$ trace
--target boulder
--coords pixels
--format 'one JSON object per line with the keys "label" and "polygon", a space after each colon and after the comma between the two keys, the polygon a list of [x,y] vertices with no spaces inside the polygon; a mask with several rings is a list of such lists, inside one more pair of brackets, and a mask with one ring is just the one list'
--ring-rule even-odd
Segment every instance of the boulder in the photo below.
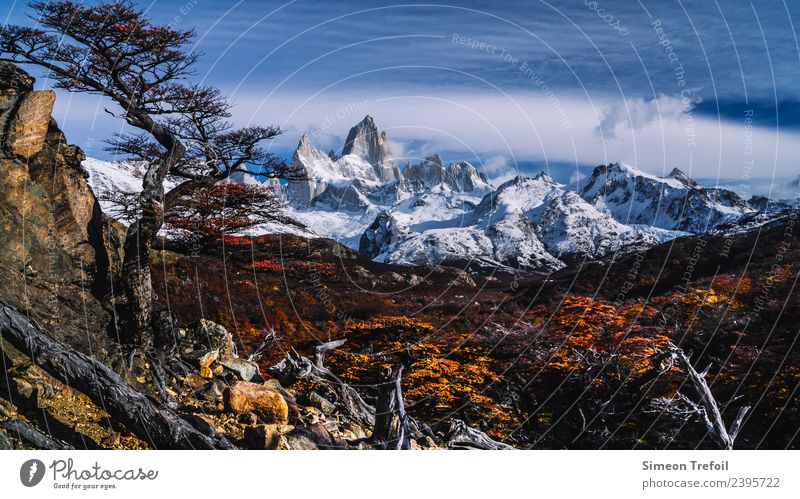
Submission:
{"label": "boulder", "polygon": [[200,349],[211,350],[218,350],[219,354],[219,358],[231,358],[236,357],[236,348],[231,334],[222,326],[206,319],[201,319],[193,324],[189,329],[179,331],[181,351],[185,353],[194,350]]}
{"label": "boulder", "polygon": [[362,267],[357,265],[350,271],[350,275],[352,275],[355,280],[360,281],[373,281],[373,275],[369,271]]}
{"label": "boulder", "polygon": [[346,441],[340,437],[332,435],[330,431],[321,422],[302,429],[298,430],[313,442],[318,449],[347,449],[348,445]]}
{"label": "boulder", "polygon": [[262,450],[274,450],[281,447],[282,440],[285,441],[282,437],[285,433],[292,431],[293,427],[288,425],[268,424],[261,424],[246,427],[244,433],[245,444],[251,449]]}
{"label": "boulder", "polygon": [[265,424],[288,424],[288,405],[285,399],[276,391],[265,386],[245,381],[236,381],[224,391],[223,397],[226,408],[236,414],[251,412],[255,413]]}
{"label": "boulder", "polygon": [[97,358],[106,361],[114,334],[109,334],[110,313],[100,302],[111,291],[111,281],[121,266],[121,243],[112,231],[83,175],[80,163],[84,156],[78,147],[70,146],[50,115],[54,99],[52,91],[32,91],[34,79],[13,64],[0,63],[0,280],[5,284],[0,291],[0,297],[13,306],[28,311],[60,341],[81,351],[92,351]]}
{"label": "boulder", "polygon": [[214,380],[202,386],[194,391],[195,396],[203,400],[214,403],[218,403],[222,401],[224,397],[223,396],[225,389],[224,383],[218,380]]}
{"label": "boulder", "polygon": [[406,282],[405,278],[398,272],[388,272],[382,273],[378,280],[379,283],[385,285],[390,285],[405,284]]}
{"label": "boulder", "polygon": [[442,275],[450,279],[450,286],[475,288],[477,285],[469,273],[461,269],[450,267],[445,267],[443,266],[435,268],[433,272],[436,274]]}
{"label": "boulder", "polygon": [[232,371],[243,381],[251,381],[259,375],[259,368],[257,364],[251,361],[239,358],[223,358],[218,360],[219,364]]}

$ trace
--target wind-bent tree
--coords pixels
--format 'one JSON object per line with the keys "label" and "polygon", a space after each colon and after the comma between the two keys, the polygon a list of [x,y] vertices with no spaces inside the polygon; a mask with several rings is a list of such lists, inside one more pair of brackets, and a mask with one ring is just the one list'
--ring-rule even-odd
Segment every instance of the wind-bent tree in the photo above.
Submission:
{"label": "wind-bent tree", "polygon": [[[262,148],[261,143],[281,133],[277,127],[250,126],[236,129],[229,121],[230,105],[217,89],[187,82],[199,54],[187,47],[195,33],[152,24],[130,1],[102,2],[94,6],[68,1],[34,1],[29,4],[37,27],[11,26],[0,28],[0,60],[33,65],[46,69],[56,88],[106,96],[120,107],[110,112],[140,132],[116,136],[111,141],[113,150],[128,157],[146,161],[147,167],[138,201],[136,219],[129,227],[124,244],[122,277],[128,305],[128,326],[139,346],[147,350],[153,343],[150,255],[151,246],[164,221],[164,215],[192,190],[210,187],[238,172],[276,178],[292,177],[293,171]],[[180,182],[169,192],[165,193],[164,184],[168,176]]]}

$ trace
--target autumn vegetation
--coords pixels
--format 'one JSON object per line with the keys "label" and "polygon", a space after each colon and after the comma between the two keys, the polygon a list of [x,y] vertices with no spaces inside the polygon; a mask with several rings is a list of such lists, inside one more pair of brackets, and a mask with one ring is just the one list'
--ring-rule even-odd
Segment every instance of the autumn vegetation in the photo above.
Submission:
{"label": "autumn vegetation", "polygon": [[[696,278],[687,286],[674,285],[647,298],[633,294],[620,302],[615,282],[602,286],[600,294],[558,290],[559,283],[576,279],[570,272],[545,282],[533,278],[513,293],[505,280],[491,281],[477,300],[470,300],[470,289],[453,288],[444,293],[434,277],[408,292],[393,294],[391,285],[372,287],[352,278],[355,262],[380,275],[381,265],[307,246],[296,237],[227,238],[225,265],[211,255],[178,259],[165,277],[173,305],[199,284],[205,296],[225,296],[231,302],[203,307],[220,312],[214,317],[235,332],[244,350],[256,348],[265,331],[275,331],[278,339],[260,360],[265,367],[275,362],[290,348],[309,353],[318,343],[347,338],[347,343],[326,355],[326,365],[370,399],[374,384],[385,367],[399,363],[405,366],[402,384],[409,414],[432,423],[456,416],[495,437],[521,447],[570,448],[677,448],[696,445],[714,447],[699,419],[687,407],[680,396],[693,397],[682,370],[664,360],[669,341],[682,346],[702,368],[710,363],[709,382],[720,400],[734,402],[723,406],[723,416],[730,420],[737,405],[746,402],[754,406],[739,439],[741,447],[788,445],[780,428],[797,420],[800,410],[791,397],[800,380],[797,368],[798,349],[788,327],[771,333],[772,326],[797,318],[795,309],[781,310],[774,298],[758,317],[750,316],[766,280],[758,258],[746,272],[731,270]],[[769,275],[772,296],[798,300],[791,287],[798,270],[788,263]],[[326,303],[315,286],[317,271],[324,274],[323,287],[335,306]],[[593,275],[579,275],[573,289],[592,288]],[[529,294],[548,285],[551,291],[529,300]],[[663,255],[654,250],[646,262],[663,260]],[[295,389],[312,391],[319,387],[300,384]],[[197,305],[187,298],[186,315]],[[190,277],[200,269],[199,282]]]}

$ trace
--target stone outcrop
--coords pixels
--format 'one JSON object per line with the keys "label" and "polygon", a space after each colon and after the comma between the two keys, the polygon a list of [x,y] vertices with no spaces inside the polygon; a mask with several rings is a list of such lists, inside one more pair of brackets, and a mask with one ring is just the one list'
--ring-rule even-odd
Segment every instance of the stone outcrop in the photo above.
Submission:
{"label": "stone outcrop", "polygon": [[353,154],[363,158],[371,164],[379,180],[385,182],[400,180],[402,177],[390,150],[388,138],[385,131],[379,131],[373,118],[368,115],[359,123],[351,128],[342,151],[343,155]]}
{"label": "stone outcrop", "polygon": [[402,173],[405,180],[413,189],[420,190],[424,190],[429,189],[445,181],[446,175],[443,160],[439,154],[434,154],[418,164],[410,164],[405,167]]}
{"label": "stone outcrop", "polygon": [[102,351],[108,340],[109,315],[99,300],[111,290],[111,278],[119,263],[119,234],[112,229],[87,183],[80,165],[85,156],[78,147],[69,145],[51,114],[55,96],[52,91],[33,91],[34,79],[14,64],[0,62],[0,278],[4,282],[0,297],[25,310],[54,332],[59,339],[83,351]]}
{"label": "stone outcrop", "polygon": [[21,156],[25,158],[30,158],[42,150],[47,134],[55,97],[54,91],[32,91],[21,95],[13,119],[8,120],[5,138],[5,145],[11,155]]}

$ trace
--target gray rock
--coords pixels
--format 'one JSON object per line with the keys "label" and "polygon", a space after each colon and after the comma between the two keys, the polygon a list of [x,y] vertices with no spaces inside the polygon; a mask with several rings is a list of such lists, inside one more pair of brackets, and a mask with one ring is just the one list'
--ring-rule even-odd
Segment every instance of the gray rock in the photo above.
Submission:
{"label": "gray rock", "polygon": [[351,270],[351,275],[357,280],[362,280],[367,281],[371,280],[373,276],[369,271],[364,268],[360,266],[356,266]]}
{"label": "gray rock", "polygon": [[415,286],[424,282],[424,278],[414,274],[412,274],[406,278],[406,283],[410,286]]}
{"label": "gray rock", "polygon": [[472,288],[477,287],[477,285],[469,273],[461,269],[450,267],[439,267],[433,270],[435,274],[443,274],[446,276],[451,278],[450,285],[460,287],[468,287]]}
{"label": "gray rock", "polygon": [[396,272],[387,272],[382,274],[378,280],[380,284],[386,285],[390,285],[405,284],[406,282],[405,278],[400,274]]}
{"label": "gray rock", "polygon": [[344,449],[348,448],[347,442],[339,436],[331,434],[331,432],[321,423],[311,424],[309,427],[299,429],[298,431],[305,435],[314,442],[317,447],[323,449]]}
{"label": "gray rock", "polygon": [[318,450],[317,445],[308,437],[301,433],[296,432],[292,432],[285,436],[288,448],[292,450]]}
{"label": "gray rock", "polygon": [[259,368],[257,364],[251,361],[239,358],[222,358],[217,360],[217,362],[226,368],[234,372],[241,380],[250,381],[259,375]]}
{"label": "gray rock", "polygon": [[220,380],[215,380],[194,391],[194,393],[199,398],[211,402],[222,402],[225,385]]}
{"label": "gray rock", "polygon": [[236,357],[236,348],[231,334],[222,326],[211,321],[202,319],[194,323],[192,327],[185,331],[185,336],[181,340],[181,351],[185,352],[199,349],[210,350],[218,349],[220,358],[231,358]]}
{"label": "gray rock", "polygon": [[308,396],[309,400],[313,406],[317,408],[323,412],[329,414],[335,412],[335,405],[317,393],[313,392]]}

